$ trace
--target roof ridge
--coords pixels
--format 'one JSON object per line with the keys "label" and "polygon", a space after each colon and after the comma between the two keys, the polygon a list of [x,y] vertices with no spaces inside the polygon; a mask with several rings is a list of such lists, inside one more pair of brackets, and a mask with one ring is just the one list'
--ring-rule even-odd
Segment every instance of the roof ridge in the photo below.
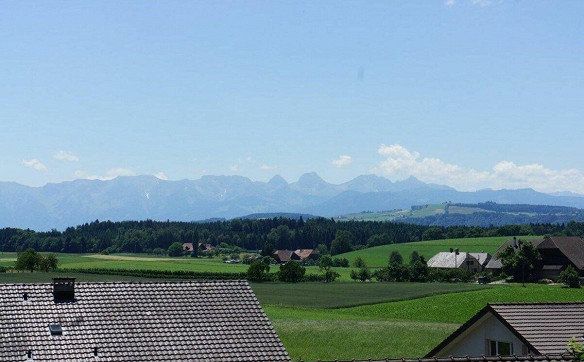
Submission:
{"label": "roof ridge", "polygon": [[[245,279],[193,279],[191,280],[172,280],[150,281],[87,281],[75,282],[76,285],[85,285],[89,284],[96,285],[113,285],[128,284],[141,285],[164,284],[187,284],[200,283],[213,284],[240,283],[244,283],[249,284],[249,281]],[[2,283],[3,285],[16,286],[45,285],[52,285],[52,282],[26,283],[19,282],[21,283]]]}

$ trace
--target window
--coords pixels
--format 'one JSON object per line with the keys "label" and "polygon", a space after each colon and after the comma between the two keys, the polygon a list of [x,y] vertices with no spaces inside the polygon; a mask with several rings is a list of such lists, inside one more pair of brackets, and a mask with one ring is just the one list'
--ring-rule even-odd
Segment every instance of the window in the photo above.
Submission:
{"label": "window", "polygon": [[491,356],[511,356],[513,353],[513,347],[512,343],[508,342],[489,340],[488,342],[489,349],[488,354]]}

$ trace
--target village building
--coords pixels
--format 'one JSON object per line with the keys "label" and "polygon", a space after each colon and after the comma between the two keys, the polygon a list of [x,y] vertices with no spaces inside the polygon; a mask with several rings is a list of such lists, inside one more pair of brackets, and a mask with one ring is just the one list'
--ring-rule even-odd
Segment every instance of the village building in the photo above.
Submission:
{"label": "village building", "polygon": [[[556,279],[562,271],[570,265],[574,267],[580,274],[584,273],[584,240],[578,237],[547,236],[541,239],[529,240],[539,252],[542,258],[542,278]],[[509,247],[516,249],[519,247],[519,241],[516,237],[501,245],[495,254],[497,257]],[[497,265],[493,264],[492,267],[497,266],[502,267],[500,260]]]}
{"label": "village building", "polygon": [[193,243],[183,243],[183,251],[189,253],[193,252],[194,248]]}
{"label": "village building", "polygon": [[[199,250],[203,252],[211,252],[215,249],[214,248],[211,244],[208,244],[198,243]],[[183,251],[187,253],[189,253],[193,252],[194,248],[194,243],[183,243]]]}
{"label": "village building", "polygon": [[464,252],[453,251],[449,252],[440,252],[429,259],[427,263],[428,267],[432,268],[445,269],[460,269],[468,271],[474,273],[481,271],[482,269],[481,265],[478,259],[470,253]]}
{"label": "village building", "polygon": [[318,259],[319,255],[318,251],[315,249],[299,249],[295,250],[276,250],[273,254],[273,258],[279,263],[285,263],[291,260],[302,261],[310,260],[314,260]]}
{"label": "village building", "polygon": [[584,342],[584,303],[543,303],[539,304],[489,304],[427,354],[426,358],[498,356],[547,356],[552,355],[559,356],[568,354],[567,346],[569,341],[574,337],[580,343]]}
{"label": "village building", "polygon": [[204,360],[225,361],[290,361],[289,356],[251,289],[247,281],[206,281],[139,283],[118,282],[114,283],[75,283],[74,279],[55,279],[52,284],[0,284],[0,337],[0,361],[77,361],[81,360],[102,361],[200,361]]}

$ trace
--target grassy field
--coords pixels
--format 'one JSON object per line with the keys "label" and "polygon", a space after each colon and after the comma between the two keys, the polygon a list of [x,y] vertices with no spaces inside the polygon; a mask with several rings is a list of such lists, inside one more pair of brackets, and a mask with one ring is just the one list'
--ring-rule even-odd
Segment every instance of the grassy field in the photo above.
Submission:
{"label": "grassy field", "polygon": [[[218,258],[194,258],[186,257],[174,258],[162,256],[127,254],[106,255],[96,254],[70,254],[58,253],[59,267],[63,269],[81,269],[96,268],[175,271],[212,272],[245,272],[249,266],[240,264],[227,264]],[[450,248],[459,248],[463,251],[478,252],[483,251],[492,253],[509,237],[493,237],[491,238],[476,238],[437,240],[398,244],[385,245],[356,251],[339,255],[352,261],[358,256],[362,257],[370,267],[382,267],[387,265],[387,261],[390,251],[398,250],[406,260],[414,249],[428,258],[440,251],[446,251]],[[0,253],[0,265],[12,267],[16,259],[16,253]],[[337,268],[335,269],[341,276],[340,281],[350,281],[350,268]],[[317,267],[307,267],[307,273],[312,274],[320,273]],[[271,270],[275,272],[279,266],[273,265]]]}
{"label": "grassy field", "polygon": [[[74,254],[58,253],[59,265],[59,269],[88,269],[95,268],[118,269],[147,270],[180,271],[229,273],[246,272],[249,265],[239,264],[227,264],[218,258],[197,258],[183,257],[175,258],[162,256],[117,254],[113,255],[89,254]],[[16,258],[16,253],[0,253],[0,266],[14,267]],[[350,268],[334,268],[340,275],[339,280],[346,281],[350,281]],[[321,273],[317,266],[307,267],[307,274],[317,274]],[[271,265],[271,271],[274,272],[278,270],[278,265]]]}
{"label": "grassy field", "polygon": [[[319,360],[384,358],[421,357],[465,321],[488,303],[505,302],[584,301],[584,291],[576,289],[568,289],[557,286],[539,285],[531,285],[524,287],[517,285],[508,286],[500,285],[484,289],[436,295],[427,297],[346,308],[329,309],[325,308],[288,307],[264,305],[266,311],[291,355],[296,360]],[[427,284],[418,284],[419,288],[426,288]]]}
{"label": "grassy field", "polygon": [[438,294],[487,288],[476,284],[465,284],[435,283],[428,284],[412,283],[348,283],[338,282],[329,284],[317,283],[300,283],[296,284],[270,283],[254,284],[253,288],[262,305],[297,307],[324,308],[336,308],[378,303],[398,300],[411,299]]}
{"label": "grassy field", "polygon": [[[501,285],[479,286],[474,284],[410,283],[347,283],[340,282],[331,284],[315,283],[284,284],[280,283],[253,284],[252,287],[293,359],[311,361],[320,360],[415,357],[422,356],[456,328],[488,303],[505,302],[584,301],[584,291],[546,285]],[[72,276],[81,281],[149,281],[148,279],[110,275],[97,275],[73,273],[24,273],[0,273],[0,283],[49,282],[53,277]]]}
{"label": "grassy field", "polygon": [[392,251],[396,251],[400,252],[406,262],[413,251],[417,251],[422,255],[428,259],[437,253],[443,251],[447,251],[451,248],[458,248],[462,251],[473,252],[483,252],[494,253],[501,244],[510,238],[508,237],[485,237],[481,238],[474,238],[454,239],[436,240],[386,245],[369,248],[338,255],[338,257],[344,257],[348,259],[352,262],[355,258],[359,257],[363,258],[369,267],[382,267],[387,265],[389,255]]}

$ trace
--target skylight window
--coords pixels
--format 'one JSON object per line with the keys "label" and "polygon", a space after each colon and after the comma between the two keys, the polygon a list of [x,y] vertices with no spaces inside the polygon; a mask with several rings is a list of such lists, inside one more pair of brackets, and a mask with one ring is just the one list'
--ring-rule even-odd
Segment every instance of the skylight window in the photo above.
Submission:
{"label": "skylight window", "polygon": [[59,324],[49,324],[49,330],[52,336],[53,335],[62,335],[63,331],[61,325]]}

